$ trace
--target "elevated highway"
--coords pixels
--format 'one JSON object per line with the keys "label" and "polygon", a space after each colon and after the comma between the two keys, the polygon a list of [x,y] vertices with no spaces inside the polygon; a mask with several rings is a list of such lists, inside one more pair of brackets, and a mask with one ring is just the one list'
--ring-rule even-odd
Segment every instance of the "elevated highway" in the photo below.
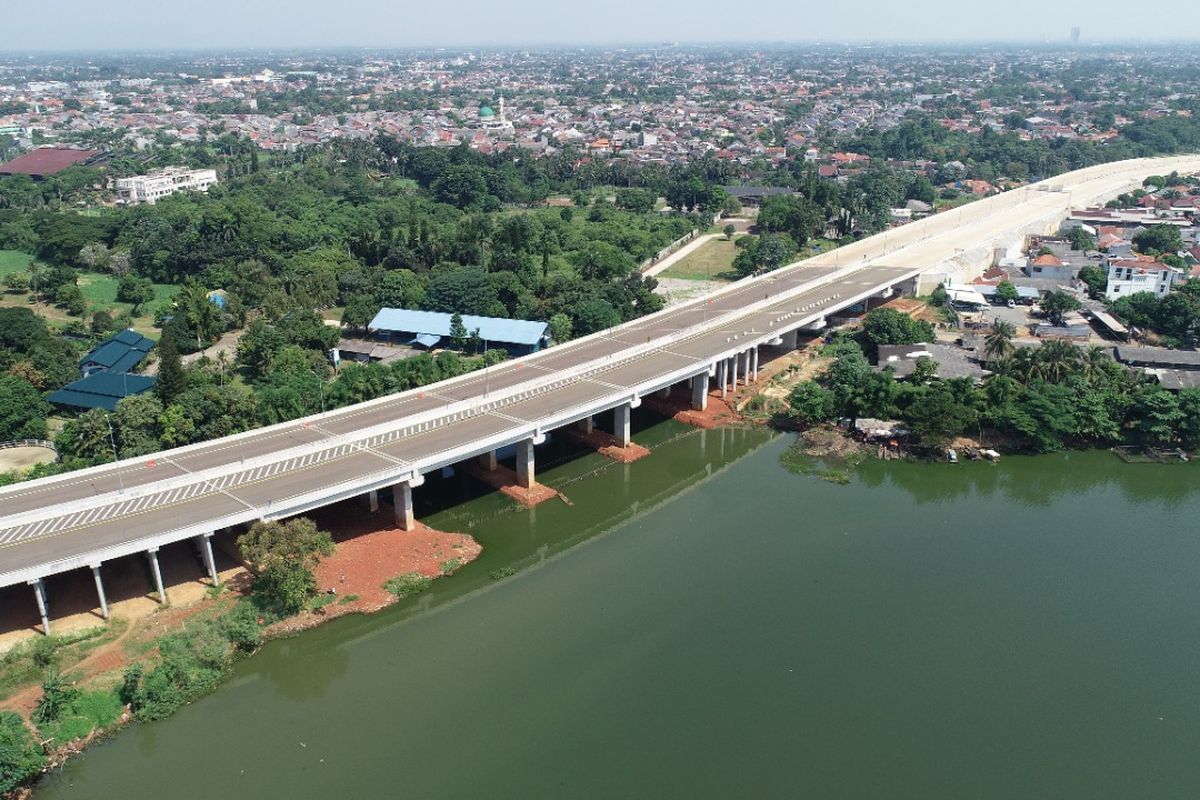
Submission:
{"label": "elevated highway", "polygon": [[155,551],[172,542],[195,538],[216,581],[210,538],[216,530],[261,519],[284,518],[354,496],[390,488],[401,528],[412,526],[411,491],[431,471],[516,444],[518,475],[527,486],[534,479],[534,448],[550,430],[614,410],[618,437],[629,441],[628,413],[645,395],[687,381],[692,387],[694,403],[702,407],[713,382],[722,387],[756,374],[758,348],[765,344],[793,344],[798,329],[822,327],[827,316],[873,296],[885,295],[970,249],[1005,246],[1032,229],[1053,228],[1072,208],[1104,200],[1141,183],[1146,175],[1200,170],[1200,156],[1120,162],[1083,170],[981,201],[881,234],[766,275],[737,283],[698,300],[519,359],[419,389],[234,436],[0,489],[0,587],[26,582],[33,585],[47,625],[42,577],[90,566],[104,605],[100,567],[106,560],[146,552],[163,597]]}

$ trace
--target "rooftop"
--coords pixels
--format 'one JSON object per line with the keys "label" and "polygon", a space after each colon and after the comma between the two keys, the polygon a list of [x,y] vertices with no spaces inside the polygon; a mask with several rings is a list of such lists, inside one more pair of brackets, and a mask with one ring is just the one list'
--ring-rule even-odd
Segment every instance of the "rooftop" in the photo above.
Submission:
{"label": "rooftop", "polygon": [[120,400],[126,397],[144,392],[152,388],[156,381],[155,377],[124,373],[98,372],[73,382],[49,395],[48,399],[53,403],[87,409],[101,408],[112,412]]}
{"label": "rooftop", "polygon": [[[498,343],[509,343],[534,346],[541,342],[547,334],[547,323],[468,315],[462,315],[462,322],[469,335],[476,333],[484,341]],[[389,308],[382,308],[368,325],[371,330],[410,333],[419,336],[449,337],[453,315],[449,313]]]}
{"label": "rooftop", "polygon": [[51,175],[78,164],[86,162],[100,155],[100,151],[60,147],[45,147],[32,150],[0,166],[0,174],[23,174],[35,177],[41,177]]}
{"label": "rooftop", "polygon": [[112,372],[128,372],[141,362],[155,345],[154,341],[130,329],[126,329],[116,334],[89,351],[79,362],[81,368],[89,364],[94,364]]}

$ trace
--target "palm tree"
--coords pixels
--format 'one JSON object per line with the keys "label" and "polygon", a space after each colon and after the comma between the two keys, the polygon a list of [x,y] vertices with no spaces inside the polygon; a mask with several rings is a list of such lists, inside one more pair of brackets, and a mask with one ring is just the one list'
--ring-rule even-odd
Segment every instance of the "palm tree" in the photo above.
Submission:
{"label": "palm tree", "polygon": [[1083,354],[1080,366],[1082,375],[1086,380],[1091,381],[1097,377],[1104,374],[1110,359],[1104,348],[1100,346],[1090,346]]}
{"label": "palm tree", "polygon": [[1014,325],[1003,320],[994,320],[992,327],[992,333],[986,337],[984,351],[988,362],[999,361],[1012,354],[1014,348],[1012,341],[1016,333],[1016,329]]}
{"label": "palm tree", "polygon": [[1052,382],[1058,382],[1079,370],[1081,358],[1079,349],[1071,343],[1064,340],[1053,340],[1045,343],[1036,351],[1036,360],[1038,364],[1040,374],[1043,378]]}

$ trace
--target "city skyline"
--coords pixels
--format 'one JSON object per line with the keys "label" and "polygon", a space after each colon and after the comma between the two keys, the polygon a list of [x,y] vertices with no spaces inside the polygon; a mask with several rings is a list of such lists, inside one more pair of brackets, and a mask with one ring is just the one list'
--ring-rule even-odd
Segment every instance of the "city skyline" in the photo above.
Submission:
{"label": "city skyline", "polygon": [[1164,27],[1157,18],[1130,16],[1125,5],[1109,0],[1047,4],[1025,0],[964,13],[960,4],[937,0],[924,4],[917,15],[911,8],[870,0],[858,4],[852,19],[821,3],[766,0],[749,13],[735,13],[715,2],[643,4],[622,0],[607,5],[602,15],[583,9],[557,8],[551,13],[534,0],[518,0],[502,5],[474,2],[445,7],[399,10],[379,0],[347,0],[332,17],[324,4],[263,2],[248,5],[230,0],[215,0],[202,6],[163,6],[143,0],[116,0],[99,11],[96,4],[67,0],[53,17],[37,6],[11,8],[0,36],[0,51],[33,51],[344,47],[458,47],[580,45],[642,45],[663,42],[739,44],[753,43],[924,42],[933,43],[979,41],[1024,43],[1071,42],[1073,27],[1081,28],[1081,44],[1200,40],[1200,18],[1179,18]]}

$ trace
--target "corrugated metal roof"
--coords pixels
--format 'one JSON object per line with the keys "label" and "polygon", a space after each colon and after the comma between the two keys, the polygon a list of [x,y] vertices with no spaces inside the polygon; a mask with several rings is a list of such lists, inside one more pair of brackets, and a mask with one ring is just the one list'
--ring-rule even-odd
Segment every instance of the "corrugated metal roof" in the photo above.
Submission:
{"label": "corrugated metal roof", "polygon": [[431,348],[437,344],[441,339],[441,337],[433,334],[419,334],[410,342],[427,348]]}
{"label": "corrugated metal roof", "polygon": [[[537,345],[546,334],[547,323],[467,315],[462,315],[462,321],[468,334],[477,331],[480,338],[489,342],[521,344],[531,346]],[[449,338],[452,314],[404,309],[382,308],[368,326],[373,330],[406,332],[418,335],[423,334]]]}
{"label": "corrugated metal roof", "polygon": [[155,341],[143,336],[135,331],[127,329],[116,334],[95,347],[78,363],[81,367],[90,363],[98,364],[113,372],[126,372],[138,364],[155,345]]}
{"label": "corrugated metal roof", "polygon": [[100,372],[70,383],[61,389],[49,395],[49,400],[56,404],[73,406],[87,409],[100,408],[112,411],[120,400],[127,396],[141,393],[150,389],[157,382],[155,377],[122,373]]}

